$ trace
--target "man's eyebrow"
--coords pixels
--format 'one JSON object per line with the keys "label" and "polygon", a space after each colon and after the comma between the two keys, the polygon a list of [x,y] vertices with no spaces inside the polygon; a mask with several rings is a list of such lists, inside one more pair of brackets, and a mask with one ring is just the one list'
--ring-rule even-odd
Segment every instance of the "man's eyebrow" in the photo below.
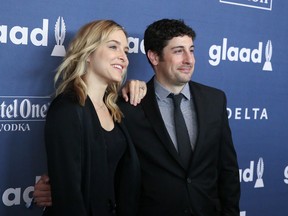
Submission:
{"label": "man's eyebrow", "polygon": [[[174,49],[180,48],[184,48],[184,46],[180,45],[178,46],[171,47],[172,51]],[[194,48],[196,46],[192,45],[191,44],[190,48]]]}

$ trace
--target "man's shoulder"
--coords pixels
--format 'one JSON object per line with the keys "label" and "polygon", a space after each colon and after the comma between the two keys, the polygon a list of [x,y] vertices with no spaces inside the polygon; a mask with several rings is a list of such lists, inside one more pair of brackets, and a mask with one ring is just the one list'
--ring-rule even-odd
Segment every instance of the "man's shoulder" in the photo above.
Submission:
{"label": "man's shoulder", "polygon": [[125,101],[123,97],[119,96],[121,97],[118,97],[117,102],[117,104],[121,110],[122,111],[123,111],[122,109],[128,110],[127,109],[131,110],[130,109],[132,110],[140,106],[141,106],[142,101],[141,100],[140,104],[135,105],[137,106],[131,105],[129,101]]}
{"label": "man's shoulder", "polygon": [[208,94],[225,95],[224,91],[220,89],[210,86],[197,82],[193,81],[190,81],[189,84],[191,89],[193,93],[197,93],[199,92],[207,94]]}
{"label": "man's shoulder", "polygon": [[125,106],[130,103],[128,101],[127,103],[121,95],[117,98],[117,104],[120,108],[121,110],[121,107]]}
{"label": "man's shoulder", "polygon": [[124,119],[128,119],[125,117],[128,117],[129,122],[135,121],[140,118],[143,117],[143,101],[145,100],[145,96],[140,103],[135,106],[136,105],[131,105],[130,102],[126,102],[124,99],[120,98],[119,97],[117,103],[120,109],[124,115]]}

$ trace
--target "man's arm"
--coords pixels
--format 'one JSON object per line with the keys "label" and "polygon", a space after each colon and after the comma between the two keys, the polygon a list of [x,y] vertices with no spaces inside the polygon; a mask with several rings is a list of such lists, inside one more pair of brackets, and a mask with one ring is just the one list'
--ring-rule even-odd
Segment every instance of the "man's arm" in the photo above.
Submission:
{"label": "man's arm", "polygon": [[52,205],[51,190],[49,182],[49,177],[46,175],[42,175],[41,177],[35,185],[35,187],[33,195],[34,201],[38,206],[43,207],[50,206]]}
{"label": "man's arm", "polygon": [[232,136],[227,114],[226,103],[226,95],[225,100],[223,111],[224,115],[222,133],[220,157],[221,159],[220,169],[221,171],[219,175],[219,191],[222,207],[222,216],[238,216],[240,211],[239,206],[241,190],[240,189],[239,170],[236,151],[233,144]]}

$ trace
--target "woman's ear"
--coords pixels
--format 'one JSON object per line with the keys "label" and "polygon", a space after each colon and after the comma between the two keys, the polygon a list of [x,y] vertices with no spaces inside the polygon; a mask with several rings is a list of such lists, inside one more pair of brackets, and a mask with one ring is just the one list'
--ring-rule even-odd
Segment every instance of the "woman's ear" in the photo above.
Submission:
{"label": "woman's ear", "polygon": [[90,63],[91,54],[87,57],[86,62],[89,63]]}

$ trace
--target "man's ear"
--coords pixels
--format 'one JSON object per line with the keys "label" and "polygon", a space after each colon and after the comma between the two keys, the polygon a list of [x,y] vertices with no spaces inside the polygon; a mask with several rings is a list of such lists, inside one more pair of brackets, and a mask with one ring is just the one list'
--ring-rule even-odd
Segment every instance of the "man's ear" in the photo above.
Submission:
{"label": "man's ear", "polygon": [[149,49],[147,55],[152,65],[156,66],[157,64],[158,66],[159,61],[159,57],[157,53],[150,50]]}

